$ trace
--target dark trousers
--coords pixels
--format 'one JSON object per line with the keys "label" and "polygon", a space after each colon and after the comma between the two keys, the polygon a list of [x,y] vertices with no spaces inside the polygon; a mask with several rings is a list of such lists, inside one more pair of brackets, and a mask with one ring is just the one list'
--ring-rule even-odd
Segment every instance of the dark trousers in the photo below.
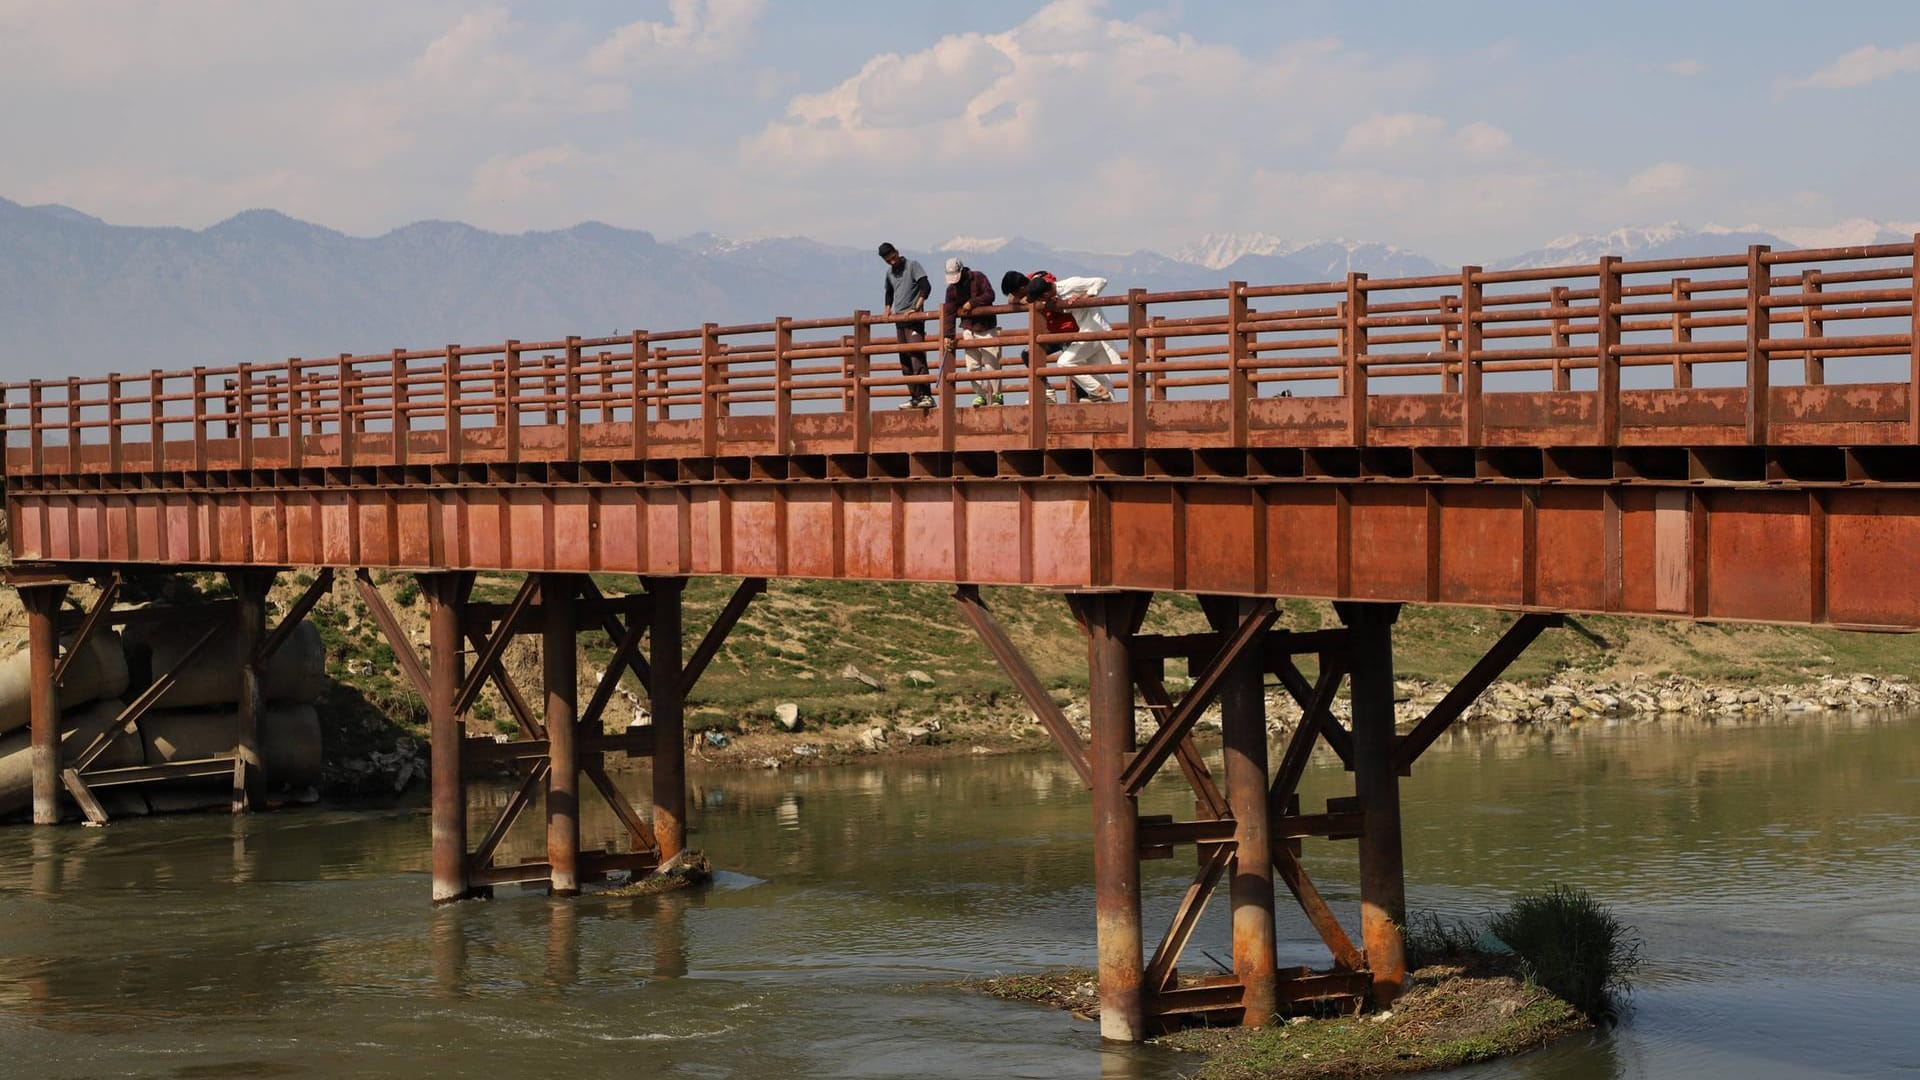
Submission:
{"label": "dark trousers", "polygon": [[[927,351],[903,351],[898,354],[903,374],[910,376],[929,374],[928,355]],[[900,342],[925,342],[925,323],[898,323],[896,327],[896,339]],[[917,384],[909,387],[910,397],[932,396],[932,387],[925,384]]]}

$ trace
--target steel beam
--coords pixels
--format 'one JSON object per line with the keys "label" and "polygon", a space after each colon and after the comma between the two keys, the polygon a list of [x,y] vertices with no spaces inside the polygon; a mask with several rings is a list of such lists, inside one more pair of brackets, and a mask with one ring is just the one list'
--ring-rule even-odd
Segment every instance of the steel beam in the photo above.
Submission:
{"label": "steel beam", "polygon": [[[1233,970],[1243,988],[1242,1025],[1255,1028],[1272,1023],[1277,1010],[1276,988],[1275,899],[1268,800],[1268,748],[1262,659],[1252,650],[1242,650],[1223,674],[1220,692],[1226,794],[1234,821],[1235,852],[1230,883]],[[1215,630],[1223,635],[1274,610],[1271,602],[1218,597],[1201,597],[1202,607]]]}
{"label": "steel beam", "polygon": [[1094,861],[1101,1036],[1110,1040],[1136,1042],[1146,1038],[1137,804],[1125,781],[1127,754],[1133,743],[1133,679],[1129,640],[1141,599],[1138,593],[1082,593],[1069,595],[1089,638],[1089,712],[1092,734],[1089,758],[1092,774],[1095,823]]}
{"label": "steel beam", "polygon": [[1344,602],[1335,606],[1350,631],[1351,688],[1355,790],[1365,822],[1360,844],[1361,930],[1372,981],[1374,1003],[1384,1006],[1396,999],[1403,989],[1406,973],[1405,949],[1400,927],[1405,924],[1406,908],[1398,781],[1395,764],[1394,673],[1391,632],[1400,605]]}
{"label": "steel beam", "polygon": [[647,578],[646,584],[650,600],[648,641],[651,673],[651,722],[655,735],[652,772],[653,832],[662,862],[686,849],[687,813],[685,770],[686,737],[684,724],[685,686],[682,661],[684,577]]}
{"label": "steel beam", "polygon": [[462,624],[469,577],[455,573],[421,574],[418,579],[429,604],[429,692],[427,696],[431,766],[431,858],[433,903],[445,903],[471,896],[467,857],[467,805],[462,748],[464,733],[456,701],[463,674]]}
{"label": "steel beam", "polygon": [[60,710],[55,675],[59,651],[55,619],[68,588],[64,583],[20,587],[19,592],[28,617],[30,762],[32,786],[32,818],[34,825],[57,825],[60,816],[59,791],[62,767],[60,745]]}
{"label": "steel beam", "polygon": [[544,718],[549,744],[549,767],[546,791],[546,841],[550,894],[563,897],[579,894],[579,796],[580,772],[577,745],[577,621],[574,605],[579,583],[569,575],[553,574],[542,576],[543,616],[542,669],[546,704]]}
{"label": "steel beam", "polygon": [[1395,766],[1400,775],[1409,775],[1413,765],[1425,751],[1531,644],[1545,629],[1563,624],[1563,616],[1543,613],[1522,613],[1495,644],[1447,693],[1410,733],[1398,739],[1395,754]]}
{"label": "steel beam", "polygon": [[1091,785],[1091,774],[1085,747],[1035,672],[987,607],[977,586],[961,585],[954,594],[959,609],[1032,710],[1035,716],[1085,784]]}

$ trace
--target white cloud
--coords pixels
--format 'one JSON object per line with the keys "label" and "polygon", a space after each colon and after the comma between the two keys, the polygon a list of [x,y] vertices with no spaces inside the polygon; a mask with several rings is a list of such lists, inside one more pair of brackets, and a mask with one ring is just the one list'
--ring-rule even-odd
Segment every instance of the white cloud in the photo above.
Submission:
{"label": "white cloud", "polygon": [[1693,58],[1684,58],[1663,64],[1660,69],[1667,73],[1681,77],[1690,78],[1698,76],[1706,70],[1705,66],[1700,60]]}
{"label": "white cloud", "polygon": [[1627,180],[1626,189],[1629,194],[1638,197],[1659,197],[1691,191],[1700,185],[1702,177],[1698,170],[1684,163],[1672,162],[1660,162],[1636,173]]}
{"label": "white cloud", "polygon": [[570,143],[541,148],[521,154],[490,158],[476,169],[467,197],[469,205],[483,207],[493,204],[512,203],[547,194],[553,190],[555,171],[578,164],[582,152]]}
{"label": "white cloud", "polygon": [[765,7],[764,0],[671,0],[668,21],[638,20],[619,27],[587,56],[587,67],[598,74],[645,78],[683,74],[709,62],[733,56],[747,43]]}
{"label": "white cloud", "polygon": [[1342,158],[1384,156],[1431,148],[1445,132],[1448,123],[1440,117],[1415,113],[1375,114],[1349,128],[1340,145],[1339,153]]}
{"label": "white cloud", "polygon": [[1869,45],[1848,52],[1831,63],[1802,78],[1786,80],[1781,84],[1783,89],[1843,89],[1856,87],[1904,73],[1920,72],[1920,41],[1892,48]]}

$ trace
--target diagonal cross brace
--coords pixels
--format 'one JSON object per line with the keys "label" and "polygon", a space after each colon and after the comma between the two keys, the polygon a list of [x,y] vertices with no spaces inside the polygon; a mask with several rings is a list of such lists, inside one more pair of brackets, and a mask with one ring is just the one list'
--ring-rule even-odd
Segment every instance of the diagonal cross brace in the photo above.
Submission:
{"label": "diagonal cross brace", "polygon": [[1559,614],[1530,612],[1522,615],[1411,732],[1397,740],[1394,764],[1402,776],[1410,773],[1413,763],[1525,650],[1545,629],[1563,624],[1565,618]]}
{"label": "diagonal cross brace", "polygon": [[456,716],[464,715],[471,707],[488,678],[498,670],[502,656],[515,635],[517,624],[539,590],[540,575],[528,574],[507,611],[485,644],[454,701],[453,712]]}
{"label": "diagonal cross brace", "polygon": [[[1176,760],[1207,814],[1217,819],[1224,819],[1230,816],[1229,806],[1190,736],[1179,741],[1175,751]],[[1170,719],[1174,706],[1159,673],[1147,669],[1147,662],[1136,666],[1136,681],[1141,697],[1164,725]]]}
{"label": "diagonal cross brace", "polygon": [[1188,736],[1204,711],[1218,694],[1228,671],[1255,641],[1259,640],[1279,617],[1280,611],[1269,602],[1246,616],[1182,698],[1171,717],[1155,733],[1144,748],[1131,759],[1122,775],[1123,786],[1129,795],[1137,795],[1184,738]]}
{"label": "diagonal cross brace", "polygon": [[1236,846],[1231,843],[1221,843],[1204,852],[1204,859],[1184,894],[1166,934],[1145,969],[1143,982],[1154,993],[1171,989],[1175,979],[1177,962],[1196,929],[1208,901],[1234,857]]}
{"label": "diagonal cross brace", "polygon": [[59,658],[54,669],[52,681],[56,688],[63,685],[67,670],[113,606],[122,583],[122,575],[116,570],[103,587],[94,607],[90,610],[64,653]]}
{"label": "diagonal cross brace", "polygon": [[1309,762],[1316,739],[1323,729],[1320,717],[1330,717],[1330,705],[1346,672],[1341,658],[1323,657],[1318,683],[1313,688],[1303,708],[1302,716],[1285,749],[1270,790],[1269,811],[1275,818],[1283,815],[1290,804],[1296,788]]}
{"label": "diagonal cross brace", "polygon": [[132,728],[145,713],[172,688],[182,671],[190,665],[214,638],[227,628],[216,621],[184,652],[173,666],[123,709],[112,724],[98,735],[72,762],[71,770],[82,774],[103,751],[117,738]]}
{"label": "diagonal cross brace", "polygon": [[334,579],[334,568],[328,567],[321,570],[307,589],[289,610],[274,629],[259,645],[250,662],[256,668],[263,667],[290,638],[299,624],[311,611],[321,597],[331,590]]}
{"label": "diagonal cross brace", "polygon": [[[1353,768],[1352,735],[1325,708],[1315,715],[1309,709],[1314,690],[1289,655],[1278,658],[1272,669],[1285,689],[1303,711],[1303,715],[1314,715],[1321,733],[1349,771]],[[1323,653],[1321,664],[1323,671],[1330,663],[1339,663],[1345,671],[1344,653],[1338,654]]]}
{"label": "diagonal cross brace", "polygon": [[1091,786],[1091,773],[1086,749],[1059,707],[1051,698],[1039,678],[986,606],[976,585],[960,585],[953,594],[963,617],[968,621],[1006,675],[1025,699],[1037,718],[1079,776],[1084,786]]}
{"label": "diagonal cross brace", "polygon": [[581,714],[577,724],[584,730],[599,731],[601,726],[601,717],[618,687],[622,674],[639,654],[639,641],[647,630],[646,620],[634,619],[619,641],[618,646],[585,710]]}
{"label": "diagonal cross brace", "polygon": [[683,698],[688,696],[735,626],[755,598],[765,592],[767,583],[766,578],[744,578],[684,666],[679,683],[679,691]]}
{"label": "diagonal cross brace", "polygon": [[363,601],[386,637],[397,662],[422,700],[431,700],[431,691],[424,666],[410,640],[373,582],[367,570],[363,568],[356,571],[354,583]]}
{"label": "diagonal cross brace", "polygon": [[[617,613],[607,606],[603,606],[600,615],[603,629],[610,643],[617,648],[626,635],[626,628]],[[627,667],[635,676],[643,691],[650,697],[652,679],[650,666],[645,656],[637,651],[629,660]],[[647,614],[650,610],[652,599],[650,594],[640,593],[624,598],[639,609],[629,611],[629,616],[644,626],[650,621]],[[591,576],[585,576],[581,583],[582,595],[589,600],[604,604],[605,597]]]}

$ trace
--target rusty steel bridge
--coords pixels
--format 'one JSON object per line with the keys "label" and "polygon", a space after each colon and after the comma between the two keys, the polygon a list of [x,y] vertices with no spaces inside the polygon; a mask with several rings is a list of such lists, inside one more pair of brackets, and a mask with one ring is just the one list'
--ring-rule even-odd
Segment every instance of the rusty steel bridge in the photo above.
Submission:
{"label": "rusty steel bridge", "polygon": [[[506,882],[543,881],[562,894],[616,870],[645,871],[686,847],[684,705],[688,692],[769,577],[941,582],[1093,793],[1102,1033],[1127,1040],[1200,1012],[1261,1024],[1300,1002],[1397,993],[1404,975],[1399,784],[1427,748],[1542,630],[1570,611],[1910,630],[1920,627],[1920,327],[1915,243],[1533,268],[1147,294],[1069,302],[1104,313],[1073,334],[1048,334],[1025,308],[1006,308],[998,339],[1009,406],[961,408],[971,378],[947,346],[931,376],[899,375],[895,340],[892,315],[838,317],[36,381],[4,386],[9,572],[30,614],[35,822],[59,821],[63,795],[99,819],[98,787],[231,775],[236,810],[259,797],[258,670],[340,574],[358,587],[431,716],[433,899],[452,901]],[[113,607],[120,573],[136,569],[224,571],[238,598],[181,662],[222,632],[240,635],[249,656],[233,757],[110,769],[58,742],[58,682],[81,639],[136,614]],[[1402,602],[1474,605],[1518,613],[1501,642],[1411,731],[1395,732],[1391,628]],[[1063,594],[1088,636],[1090,740],[1083,742],[986,606],[981,585],[1040,587]],[[1357,944],[1301,867],[1307,837],[1355,841],[1362,897]],[[1140,910],[1140,860],[1195,846],[1199,869],[1166,934],[1149,953]],[[1050,402],[1062,370],[1021,361],[1043,344],[1105,340],[1113,403]],[[1182,980],[1180,953],[1223,878],[1232,910],[1233,974]],[[1276,969],[1276,876],[1329,947],[1326,969]],[[422,657],[372,584],[370,568],[416,573],[430,607],[430,643]],[[742,577],[733,599],[687,654],[680,596],[689,575]],[[521,778],[512,800],[477,843],[467,833],[465,776],[505,765]],[[1323,739],[1354,773],[1354,794],[1308,812],[1295,793],[1310,754]],[[581,852],[578,819],[583,777],[626,823],[627,852]],[[1140,632],[1152,595],[1198,593],[1213,632],[1178,637]],[[1195,792],[1192,820],[1142,819],[1134,797],[1171,762]],[[491,682],[527,733],[511,744],[463,736],[464,715]],[[508,827],[538,800],[547,818],[546,860],[505,866],[494,858]],[[623,671],[647,687],[651,725],[604,735],[599,718]],[[543,697],[529,699],[500,666],[504,646],[523,633],[544,637]],[[1276,763],[1269,761],[1263,687],[1273,675],[1306,714]],[[584,708],[576,698],[575,638],[607,634],[615,662]],[[1300,633],[1278,624],[1281,596],[1334,600],[1342,626]],[[605,764],[613,753],[651,758],[651,815],[636,811]],[[289,567],[319,567],[314,585],[269,628],[267,588]],[[1216,702],[1222,707],[1225,776],[1215,779],[1192,742],[1196,721]],[[470,599],[479,571],[526,574],[510,604]],[[103,594],[84,616],[60,611],[69,584],[92,578]],[[171,678],[164,672],[101,739],[134,727]],[[640,575],[644,591],[603,596],[593,573]],[[1175,698],[1164,679],[1168,659],[1188,664],[1192,687]],[[1352,702],[1350,727],[1328,709],[1344,681]],[[1151,738],[1135,737],[1136,702],[1159,721]],[[934,408],[894,408],[929,382]]]}

